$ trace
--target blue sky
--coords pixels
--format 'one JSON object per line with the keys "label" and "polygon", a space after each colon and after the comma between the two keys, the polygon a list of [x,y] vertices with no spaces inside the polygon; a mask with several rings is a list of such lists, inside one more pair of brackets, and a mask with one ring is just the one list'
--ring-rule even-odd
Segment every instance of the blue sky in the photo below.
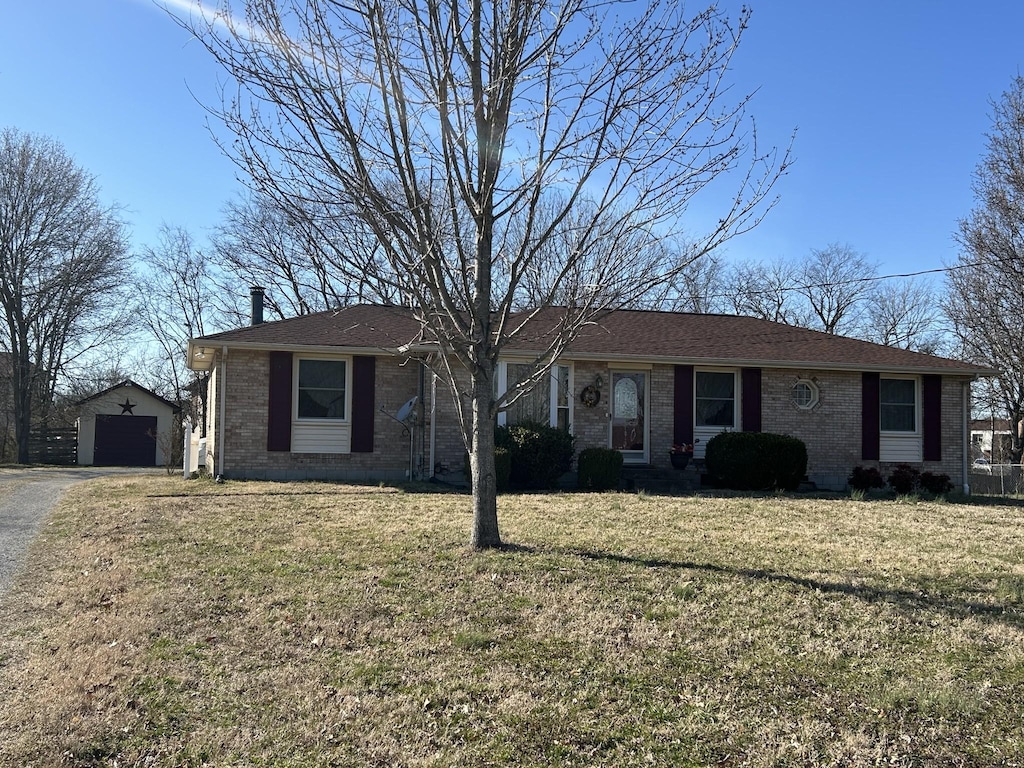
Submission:
{"label": "blue sky", "polygon": [[[1024,4],[1017,1],[982,2],[753,0],[754,16],[734,65],[737,90],[759,89],[751,106],[762,143],[784,144],[796,128],[795,163],[778,188],[782,200],[757,230],[729,244],[729,258],[798,257],[832,242],[846,243],[878,262],[883,273],[936,269],[957,255],[950,235],[971,206],[970,177],[983,151],[992,100],[1024,69]],[[185,226],[200,236],[219,221],[222,204],[241,190],[234,168],[211,141],[201,103],[218,104],[218,84],[225,77],[203,49],[150,0],[24,0],[6,4],[0,35],[0,125],[46,134],[62,142],[79,164],[98,177],[105,200],[123,205],[136,248],[152,243],[161,221]],[[693,216],[714,215],[714,206],[696,205]],[[735,10],[740,4],[730,0],[721,7]]]}

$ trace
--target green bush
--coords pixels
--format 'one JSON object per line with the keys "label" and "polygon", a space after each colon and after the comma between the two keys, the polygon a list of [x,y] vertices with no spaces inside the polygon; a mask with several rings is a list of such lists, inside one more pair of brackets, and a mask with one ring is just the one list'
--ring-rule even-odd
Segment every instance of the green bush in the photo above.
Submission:
{"label": "green bush", "polygon": [[[510,483],[511,463],[511,454],[507,449],[499,447],[495,449],[495,459],[496,489],[499,493],[508,491]],[[465,477],[471,482],[472,475],[470,458],[468,452],[465,456]]]}
{"label": "green bush", "polygon": [[559,478],[570,470],[574,453],[574,436],[566,430],[534,422],[525,422],[512,426],[496,428],[495,439],[496,446],[508,450],[511,458],[510,482],[513,487],[532,489],[550,489],[555,487]]}
{"label": "green bush", "polygon": [[884,480],[879,470],[874,467],[855,466],[848,479],[848,485],[852,488],[856,490],[866,491],[872,489],[884,487]]}
{"label": "green bush", "polygon": [[801,440],[789,436],[770,433],[750,432],[730,432],[717,435],[708,442],[705,455],[705,464],[708,474],[718,486],[740,490],[797,490],[806,472],[807,462],[806,446]]}
{"label": "green bush", "polygon": [[578,488],[589,490],[605,490],[617,488],[620,481],[623,462],[623,456],[621,452],[612,449],[595,447],[586,449],[580,452],[577,460],[578,474]]}

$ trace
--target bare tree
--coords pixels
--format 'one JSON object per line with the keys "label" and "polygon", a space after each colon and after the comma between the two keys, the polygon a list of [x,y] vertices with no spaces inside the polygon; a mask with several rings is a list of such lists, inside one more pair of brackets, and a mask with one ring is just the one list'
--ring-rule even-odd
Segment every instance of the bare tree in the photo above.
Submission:
{"label": "bare tree", "polygon": [[183,412],[194,425],[206,426],[206,375],[198,376],[187,368],[186,352],[188,340],[212,332],[220,316],[216,302],[219,291],[215,282],[216,272],[207,254],[196,245],[190,232],[184,228],[164,224],[159,231],[157,244],[143,248],[141,261],[149,279],[147,290],[140,293],[137,313],[145,333],[158,351],[151,365],[155,372],[148,383],[159,394],[182,404]]}
{"label": "bare tree", "polygon": [[[709,253],[682,266],[671,280],[656,287],[649,296],[643,297],[639,303],[640,308],[668,311],[704,314],[729,311],[730,305],[723,284],[728,272],[719,254]],[[683,260],[688,256],[687,247],[668,243],[664,246],[677,254],[676,259]]]}
{"label": "bare tree", "polygon": [[930,283],[913,279],[884,281],[876,283],[866,298],[864,338],[875,343],[934,354],[941,352],[944,341],[941,326],[941,312],[936,294]]}
{"label": "bare tree", "polygon": [[1014,463],[1020,461],[1023,449],[1019,426],[1024,416],[1024,248],[1024,77],[1018,75],[1000,100],[992,102],[992,128],[987,137],[986,153],[974,172],[972,185],[976,206],[960,223],[955,237],[961,248],[958,261],[948,273],[949,290],[943,306],[967,357],[1000,371],[995,380],[1004,412],[1011,425],[1011,451]]}
{"label": "bare tree", "polygon": [[812,315],[810,309],[795,287],[799,267],[783,258],[768,262],[745,261],[728,268],[723,284],[733,309],[737,314],[751,316],[795,326],[810,326]]}
{"label": "bare tree", "polygon": [[[373,278],[381,295],[398,295],[411,309],[440,353],[429,361],[454,393],[470,455],[473,483],[473,547],[499,546],[494,460],[494,418],[505,401],[493,393],[498,356],[523,328],[510,317],[522,300],[524,281],[558,241],[562,262],[544,280],[547,295],[564,301],[562,319],[536,363],[539,374],[555,360],[583,326],[674,277],[681,265],[663,261],[652,245],[680,236],[687,203],[718,179],[734,186],[706,232],[686,232],[690,262],[756,224],[789,155],[758,151],[746,96],[734,98],[725,80],[749,12],[732,21],[713,6],[688,19],[678,3],[656,0],[642,7],[587,0],[353,0],[253,0],[245,4],[245,19],[233,17],[226,2],[217,18],[199,15],[182,20],[234,77],[239,89],[225,99],[221,115],[238,139],[226,148],[251,177],[256,188],[286,211],[314,210],[360,221],[381,250]],[[527,379],[505,397],[514,398],[535,382]]]}
{"label": "bare tree", "polygon": [[795,288],[804,298],[812,311],[810,327],[832,334],[856,335],[861,328],[865,302],[873,287],[871,278],[877,274],[877,266],[848,245],[833,243],[822,249],[814,249],[808,259],[801,264],[795,278]]}
{"label": "bare tree", "polygon": [[58,380],[91,350],[125,326],[124,302],[115,298],[129,276],[125,227],[114,209],[101,205],[95,179],[77,166],[57,141],[7,128],[0,135],[0,307],[3,311],[4,330],[0,342],[10,357],[18,461],[28,461],[29,434],[35,419],[45,421]]}
{"label": "bare tree", "polygon": [[[382,249],[373,235],[347,207],[333,213],[309,202],[292,200],[286,209],[270,197],[255,194],[229,203],[225,209],[225,219],[213,236],[213,254],[222,271],[220,278],[223,296],[239,296],[238,286],[260,285],[268,288],[266,309],[270,316],[283,319],[358,302],[397,302],[401,297],[372,277],[381,271],[378,261]],[[229,306],[224,310],[243,319],[244,308]]]}

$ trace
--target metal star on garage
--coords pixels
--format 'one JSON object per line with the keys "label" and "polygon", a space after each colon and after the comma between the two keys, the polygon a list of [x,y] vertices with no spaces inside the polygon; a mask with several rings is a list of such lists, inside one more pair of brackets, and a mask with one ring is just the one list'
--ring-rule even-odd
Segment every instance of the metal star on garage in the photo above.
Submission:
{"label": "metal star on garage", "polygon": [[134,415],[133,408],[138,404],[132,404],[126,396],[126,400],[123,404],[119,404],[122,410],[121,415],[127,414]]}

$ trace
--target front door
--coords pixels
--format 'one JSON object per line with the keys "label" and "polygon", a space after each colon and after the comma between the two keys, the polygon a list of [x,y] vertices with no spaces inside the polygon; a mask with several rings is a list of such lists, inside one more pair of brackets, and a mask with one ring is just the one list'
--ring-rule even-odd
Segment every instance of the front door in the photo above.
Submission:
{"label": "front door", "polygon": [[648,462],[647,439],[647,373],[640,371],[618,371],[611,373],[611,424],[610,447],[623,453],[624,461],[628,463],[644,463]]}

